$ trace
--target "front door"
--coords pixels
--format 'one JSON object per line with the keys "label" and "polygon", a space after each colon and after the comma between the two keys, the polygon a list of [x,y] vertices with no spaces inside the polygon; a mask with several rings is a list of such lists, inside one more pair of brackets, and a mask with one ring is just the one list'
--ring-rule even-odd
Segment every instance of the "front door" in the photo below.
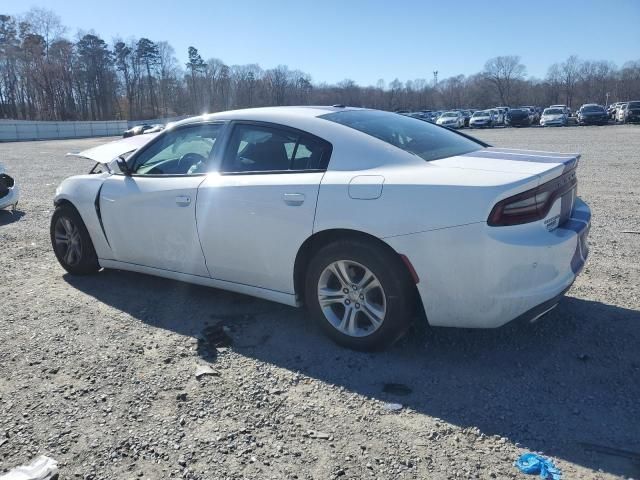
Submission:
{"label": "front door", "polygon": [[209,276],[196,228],[196,208],[198,188],[205,178],[205,174],[213,157],[215,144],[222,128],[220,124],[203,124],[196,126],[182,127],[159,136],[129,161],[132,176],[113,175],[106,180],[100,192],[99,204],[104,230],[115,260],[128,263],[194,275]]}

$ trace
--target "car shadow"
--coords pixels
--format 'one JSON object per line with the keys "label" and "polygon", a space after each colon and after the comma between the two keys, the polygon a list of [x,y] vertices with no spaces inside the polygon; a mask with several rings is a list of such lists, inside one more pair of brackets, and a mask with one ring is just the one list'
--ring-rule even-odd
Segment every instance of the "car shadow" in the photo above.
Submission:
{"label": "car shadow", "polygon": [[528,450],[537,451],[587,467],[618,475],[637,476],[640,472],[640,327],[640,315],[638,311],[568,296],[552,311],[534,324],[511,324],[495,330],[475,330],[420,327],[389,350],[376,353],[353,352],[334,345],[308,319],[305,311],[241,295],[128,272],[106,270],[89,277],[64,276],[69,285],[152,326],[199,338],[199,354],[206,360],[215,361],[215,351],[200,342],[204,329],[223,325],[233,341],[231,348],[239,354],[307,375],[365,396],[388,402],[398,402],[418,413],[439,418],[462,427],[477,427],[484,435],[500,435]]}
{"label": "car shadow", "polygon": [[26,214],[23,211],[19,210],[12,211],[4,209],[0,209],[0,226],[4,226],[16,222]]}

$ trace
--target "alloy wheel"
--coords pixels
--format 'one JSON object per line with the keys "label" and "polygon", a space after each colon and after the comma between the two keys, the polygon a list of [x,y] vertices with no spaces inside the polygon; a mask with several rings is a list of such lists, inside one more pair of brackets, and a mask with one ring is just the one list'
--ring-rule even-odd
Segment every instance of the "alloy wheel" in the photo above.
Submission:
{"label": "alloy wheel", "polygon": [[82,257],[82,242],[79,229],[68,217],[62,216],[57,219],[54,230],[54,238],[56,249],[60,256],[67,265],[74,266],[78,264]]}
{"label": "alloy wheel", "polygon": [[317,293],[320,307],[325,317],[333,327],[341,333],[353,337],[364,337],[370,335],[381,327],[385,319],[387,310],[386,295],[378,278],[365,266],[356,262],[348,260],[339,260],[331,263],[323,271],[319,278]]}

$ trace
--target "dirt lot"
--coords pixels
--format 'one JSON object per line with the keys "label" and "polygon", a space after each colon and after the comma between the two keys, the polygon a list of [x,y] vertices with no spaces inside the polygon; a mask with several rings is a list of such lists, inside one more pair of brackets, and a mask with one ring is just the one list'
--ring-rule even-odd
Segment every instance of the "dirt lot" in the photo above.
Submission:
{"label": "dirt lot", "polygon": [[[353,353],[334,346],[310,323],[304,311],[238,295],[130,273],[109,271],[83,278],[67,276],[51,252],[48,233],[55,187],[64,177],[88,171],[91,164],[63,156],[66,152],[100,144],[104,139],[0,144],[0,159],[21,184],[22,198],[18,215],[0,214],[0,473],[41,453],[59,460],[62,478],[103,479],[148,478],[233,479],[422,478],[533,478],[518,473],[512,462],[529,449],[553,457],[568,479],[640,478],[640,235],[623,231],[640,231],[640,127],[627,126],[546,129],[501,129],[471,132],[494,145],[583,153],[579,169],[580,195],[592,206],[591,257],[586,268],[560,306],[534,325],[510,325],[492,332],[420,328],[387,352],[378,354]],[[231,347],[215,349],[203,329],[218,324],[225,325],[233,341]],[[211,364],[218,374],[195,379],[196,365]],[[401,411],[388,410],[387,402],[402,403]]]}

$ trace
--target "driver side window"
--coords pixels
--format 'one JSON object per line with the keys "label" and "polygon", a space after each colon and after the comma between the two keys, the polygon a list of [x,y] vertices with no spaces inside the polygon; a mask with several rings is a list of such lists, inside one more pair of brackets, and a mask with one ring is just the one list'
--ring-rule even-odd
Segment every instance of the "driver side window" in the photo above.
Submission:
{"label": "driver side window", "polygon": [[211,161],[216,141],[222,129],[222,124],[205,124],[180,128],[174,131],[164,134],[162,138],[152,144],[136,158],[132,170],[135,175],[192,175],[203,174],[207,172]]}

